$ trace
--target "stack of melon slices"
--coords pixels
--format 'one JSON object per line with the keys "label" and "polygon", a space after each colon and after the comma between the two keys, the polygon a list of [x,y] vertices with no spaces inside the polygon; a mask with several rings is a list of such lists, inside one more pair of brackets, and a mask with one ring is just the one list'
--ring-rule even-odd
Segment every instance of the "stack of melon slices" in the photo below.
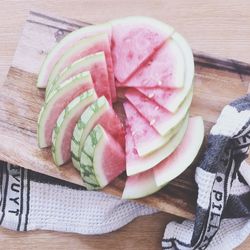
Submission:
{"label": "stack of melon slices", "polygon": [[[122,198],[132,199],[138,198],[154,193],[180,174],[191,164],[200,149],[204,135],[204,125],[201,117],[195,117],[189,118],[189,109],[192,101],[193,91],[194,63],[192,51],[182,36],[171,27],[157,20],[146,17],[127,17],[104,24],[91,26],[80,29],[69,34],[57,44],[49,54],[43,64],[38,79],[37,87],[46,88],[45,101],[38,118],[38,143],[41,148],[51,147],[54,161],[58,167],[70,161],[79,172],[87,189],[94,190],[103,188],[126,169],[128,176]],[[120,107],[114,110],[112,105]],[[122,102],[123,108],[119,106]]]}

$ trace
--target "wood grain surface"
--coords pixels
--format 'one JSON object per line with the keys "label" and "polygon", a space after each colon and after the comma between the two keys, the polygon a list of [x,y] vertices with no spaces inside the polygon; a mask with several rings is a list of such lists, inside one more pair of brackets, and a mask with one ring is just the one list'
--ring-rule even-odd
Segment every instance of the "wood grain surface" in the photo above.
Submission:
{"label": "wood grain surface", "polygon": [[[193,48],[213,54],[245,61],[249,62],[249,43],[250,33],[248,26],[250,20],[249,11],[249,3],[245,1],[211,1],[205,4],[201,1],[177,1],[169,3],[162,1],[119,1],[118,5],[116,1],[70,1],[70,8],[66,8],[69,2],[65,1],[48,1],[44,3],[40,1],[2,1],[4,5],[0,11],[1,25],[0,54],[1,80],[6,73],[7,68],[11,61],[21,28],[22,23],[27,15],[27,11],[32,7],[41,8],[47,11],[48,9],[62,15],[89,21],[94,23],[104,21],[116,17],[132,14],[143,14],[157,17],[170,23],[186,36],[191,43]],[[92,249],[98,249],[101,243],[103,249],[108,249],[112,246],[116,249],[123,248],[115,243],[121,241],[125,243],[123,249],[140,249],[143,245],[143,249],[160,249],[159,238],[160,240],[166,221],[162,218],[169,218],[164,214],[148,217],[147,219],[143,218],[137,220],[129,226],[133,233],[128,237],[124,236],[123,229],[115,233],[109,234],[109,237],[103,236],[98,237],[97,243],[90,244],[94,238],[88,237],[83,237],[80,245],[76,243],[75,248]],[[61,234],[42,232],[33,234],[25,234],[30,239],[29,244],[34,240],[32,247],[42,249],[47,239],[56,238],[58,243],[53,244],[53,248],[68,249],[70,245],[67,244],[68,239],[63,239],[66,234]],[[5,235],[4,242],[10,243],[12,237],[18,238],[23,236],[3,230],[0,236]],[[8,245],[12,249],[25,249],[25,240],[20,240],[23,245],[16,248],[12,245]],[[155,229],[158,236],[152,238],[148,235]],[[73,241],[77,240],[79,236],[66,235]],[[138,221],[148,223],[143,228],[137,224]],[[239,249],[247,249],[247,243]],[[144,239],[140,241],[140,235],[143,235]],[[47,242],[47,246],[51,246],[53,243]],[[149,238],[151,244],[145,239]],[[155,223],[151,221],[157,221],[157,227]],[[160,229],[158,224],[163,226]]]}

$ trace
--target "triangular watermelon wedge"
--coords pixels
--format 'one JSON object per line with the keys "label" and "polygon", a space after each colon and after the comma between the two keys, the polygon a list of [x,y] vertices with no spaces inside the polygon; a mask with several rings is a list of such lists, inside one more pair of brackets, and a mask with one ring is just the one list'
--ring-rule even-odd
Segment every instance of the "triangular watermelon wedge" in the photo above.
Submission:
{"label": "triangular watermelon wedge", "polygon": [[192,101],[192,90],[188,95],[178,110],[174,114],[168,111],[147,97],[137,90],[133,88],[129,88],[125,93],[125,96],[128,100],[134,107],[150,124],[161,136],[165,136],[167,134],[184,119],[188,111]]}
{"label": "triangular watermelon wedge", "polygon": [[183,88],[174,90],[170,89],[154,88],[138,88],[138,90],[148,97],[150,98],[163,107],[169,111],[173,113],[175,113],[192,88],[194,75],[194,61],[192,51],[185,39],[178,33],[176,31],[172,36],[173,39],[181,49],[183,52],[185,64],[185,73],[184,84]]}
{"label": "triangular watermelon wedge", "polygon": [[166,88],[180,88],[184,85],[185,65],[184,56],[180,48],[174,40],[175,39],[168,39],[162,47],[143,65],[138,69],[134,75],[129,78],[126,82],[120,83],[115,83],[120,87],[148,87],[150,88],[159,87],[163,89]]}
{"label": "triangular watermelon wedge", "polygon": [[112,27],[112,56],[114,64],[114,68],[115,76],[119,82],[123,83],[146,61],[158,50],[173,33],[173,28],[163,23],[152,18],[136,16],[129,17],[111,21]]}
{"label": "triangular watermelon wedge", "polygon": [[113,66],[110,48],[109,38],[107,34],[101,34],[96,36],[90,37],[80,41],[72,47],[66,51],[63,55],[58,61],[51,72],[46,90],[46,94],[48,94],[56,80],[57,76],[67,67],[71,65],[74,62],[86,56],[99,52],[104,51],[107,64],[107,67],[109,75],[109,79],[112,97],[115,100],[116,96],[114,79]]}
{"label": "triangular watermelon wedge", "polygon": [[57,77],[50,91],[47,93],[46,98],[50,97],[49,96],[49,94],[55,87],[55,86],[59,85],[69,78],[80,73],[85,71],[89,71],[91,75],[95,89],[96,92],[99,97],[104,95],[109,102],[112,103],[111,96],[111,92],[109,82],[109,78],[106,61],[104,52],[97,52],[99,53],[92,54],[82,58],[74,62],[69,66],[64,69]]}
{"label": "triangular watermelon wedge", "polygon": [[125,102],[124,104],[124,108],[127,118],[127,124],[129,125],[135,145],[137,152],[140,157],[144,157],[152,153],[163,146],[170,140],[173,135],[173,131],[175,128],[173,127],[165,137],[161,136],[150,124],[141,114],[137,112],[136,108],[131,104],[129,102]]}
{"label": "triangular watermelon wedge", "polygon": [[111,25],[107,23],[103,24],[97,25],[92,25],[78,29],[78,30],[72,32],[66,36],[57,44],[54,47],[49,53],[46,58],[41,67],[37,82],[37,87],[40,88],[46,88],[48,83],[49,77],[53,69],[58,61],[63,55],[68,50],[81,40],[82,40],[88,37],[93,36],[100,34],[106,33],[107,34],[109,38],[109,42],[111,43],[111,38],[112,32]]}
{"label": "triangular watermelon wedge", "polygon": [[51,97],[45,102],[40,112],[38,119],[38,143],[40,148],[48,147],[52,145],[52,133],[55,126],[58,118],[60,114],[72,100],[86,91],[93,88],[93,84],[91,76],[89,72],[83,72],[69,79],[59,86],[54,89],[54,93],[51,93]]}
{"label": "triangular watermelon wedge", "polygon": [[154,172],[155,179],[157,186],[161,186],[166,184],[175,178],[183,172],[194,160],[199,151],[203,141],[204,135],[204,125],[203,121],[201,117],[197,116],[198,117],[193,117],[189,119],[189,122],[187,130],[184,136],[182,141],[175,151],[167,158],[156,166],[153,170]]}
{"label": "triangular watermelon wedge", "polygon": [[122,199],[136,199],[144,197],[152,194],[156,192],[162,188],[162,187],[157,186],[155,181],[153,169],[131,176],[127,177],[124,190],[123,189]]}
{"label": "triangular watermelon wedge", "polygon": [[109,134],[115,138],[120,145],[124,148],[125,142],[125,133],[123,125],[119,118],[114,111],[112,107],[108,102],[104,96],[99,98],[86,109],[81,116],[74,130],[72,139],[71,143],[72,161],[75,168],[80,169],[80,158],[81,150],[88,135],[93,128],[98,124],[102,126]]}
{"label": "triangular watermelon wedge", "polygon": [[140,157],[137,152],[133,138],[132,133],[130,130],[129,126],[127,126],[126,131],[126,171],[128,176],[134,175],[143,172],[152,168],[170,155],[178,146],[182,140],[183,137],[185,133],[188,123],[188,114],[183,123],[177,133],[173,135],[173,136],[169,142],[159,149],[148,155],[144,157]]}
{"label": "triangular watermelon wedge", "polygon": [[123,149],[119,143],[100,125],[97,125],[90,133],[87,137],[81,152],[80,167],[80,171],[85,185],[87,189],[92,190],[100,189],[104,187],[125,170],[125,154]]}

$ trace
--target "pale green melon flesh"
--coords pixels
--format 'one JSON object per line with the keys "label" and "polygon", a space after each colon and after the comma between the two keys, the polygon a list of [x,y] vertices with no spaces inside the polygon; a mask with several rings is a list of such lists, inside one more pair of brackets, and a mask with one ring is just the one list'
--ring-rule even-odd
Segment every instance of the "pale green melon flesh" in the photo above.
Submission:
{"label": "pale green melon flesh", "polygon": [[56,126],[53,131],[52,138],[52,154],[55,164],[59,166],[65,163],[70,160],[71,156],[70,151],[70,144],[73,133],[73,130],[76,124],[84,110],[93,102],[98,98],[94,89],[90,89],[79,96],[69,103],[67,107],[63,110],[57,120]]}
{"label": "pale green melon flesh", "polygon": [[73,99],[87,90],[93,88],[93,84],[91,76],[88,72],[84,72],[69,79],[59,86],[55,88],[50,98],[46,101],[41,110],[38,119],[38,143],[40,148],[51,146],[52,142],[52,136],[53,128],[55,127],[57,119],[60,114]]}

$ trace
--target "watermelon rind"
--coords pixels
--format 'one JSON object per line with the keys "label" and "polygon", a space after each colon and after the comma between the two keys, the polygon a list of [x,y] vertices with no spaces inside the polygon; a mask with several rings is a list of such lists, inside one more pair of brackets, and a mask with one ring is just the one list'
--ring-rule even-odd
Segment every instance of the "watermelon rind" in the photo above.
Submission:
{"label": "watermelon rind", "polygon": [[74,99],[74,100],[70,102],[66,108],[62,111],[57,120],[56,126],[53,131],[52,138],[52,154],[54,161],[57,166],[59,166],[65,163],[63,157],[62,146],[66,145],[62,145],[64,136],[67,131],[65,130],[67,129],[70,122],[75,116],[77,114],[84,111],[89,105],[97,99],[97,97],[96,93],[94,89],[90,89]]}
{"label": "watermelon rind", "polygon": [[201,147],[203,141],[204,135],[204,125],[202,117],[199,116],[195,117],[189,118],[189,122],[187,130],[184,136],[182,141],[172,156],[163,161],[157,166],[153,169],[156,185],[160,187],[160,186],[165,185],[172,180],[178,176],[188,168],[194,160],[198,153]]}
{"label": "watermelon rind", "polygon": [[101,61],[106,61],[104,52],[97,52],[99,53],[92,54],[82,58],[74,62],[70,65],[65,68],[64,69],[64,70],[59,73],[56,78],[53,85],[48,91],[45,96],[45,100],[49,98],[51,91],[57,86],[61,84],[66,80],[73,76],[82,72],[86,70],[80,70],[84,68],[85,68],[89,65],[93,65]]}
{"label": "watermelon rind", "polygon": [[61,41],[54,46],[45,59],[41,67],[38,78],[37,83],[37,87],[40,88],[46,88],[50,74],[55,65],[65,52],[67,50],[71,47],[75,45],[75,43],[88,37],[91,36],[103,33],[107,33],[109,37],[110,43],[111,41],[111,26],[108,22],[103,24],[96,25],[92,25],[78,29],[65,36]]}
{"label": "watermelon rind", "polygon": [[75,61],[80,59],[79,56],[80,54],[81,56],[81,52],[86,51],[93,46],[93,44],[100,42],[98,41],[103,41],[108,40],[108,38],[107,34],[102,34],[94,36],[93,36],[80,41],[77,43],[63,54],[63,55],[58,61],[51,72],[49,77],[48,84],[46,90],[46,96],[49,93],[59,73],[63,71],[66,67],[72,64],[71,59],[69,63],[69,58],[71,58],[76,57]]}
{"label": "watermelon rind", "polygon": [[143,172],[152,168],[170,155],[178,146],[181,142],[184,136],[188,123],[188,113],[186,117],[178,132],[172,137],[170,141],[169,141],[163,146],[150,154],[143,157],[139,157],[136,159],[128,159],[127,157],[126,170],[128,176],[129,176],[137,174]]}
{"label": "watermelon rind", "polygon": [[109,103],[108,102],[104,96],[99,98],[93,103],[84,111],[75,127],[72,138],[71,145],[72,160],[73,164],[76,169],[80,170],[80,158],[81,150],[88,135],[92,129],[95,123],[110,107]]}
{"label": "watermelon rind", "polygon": [[[40,148],[51,146],[52,145],[47,143],[45,137],[45,132],[46,124],[48,121],[48,117],[53,114],[51,114],[51,111],[54,107],[57,102],[62,99],[63,96],[67,95],[72,89],[79,88],[79,86],[83,86],[82,87],[86,86],[86,90],[92,88],[93,88],[93,84],[91,76],[89,72],[83,72],[67,80],[59,86],[56,87],[52,92],[50,97],[44,104],[39,114],[38,121],[38,126],[37,130],[38,136],[38,144]],[[66,103],[65,107],[66,107],[68,103]],[[72,101],[71,99],[69,102]]]}

